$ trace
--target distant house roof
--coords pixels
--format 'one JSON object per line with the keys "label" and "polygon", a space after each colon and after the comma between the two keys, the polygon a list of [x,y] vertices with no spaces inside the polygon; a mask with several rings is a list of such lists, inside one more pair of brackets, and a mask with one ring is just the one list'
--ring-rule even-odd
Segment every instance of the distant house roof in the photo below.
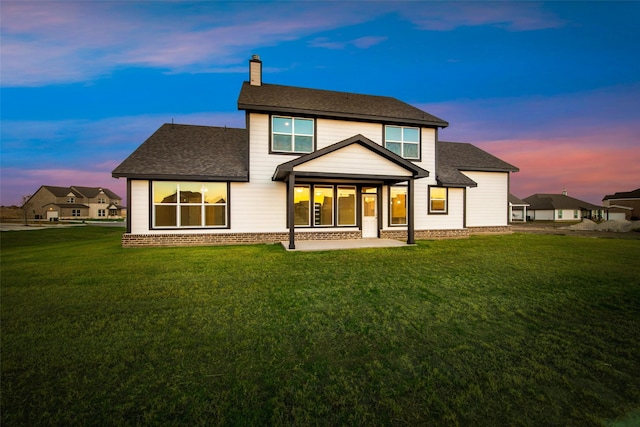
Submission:
{"label": "distant house roof", "polygon": [[106,188],[100,187],[87,187],[73,186],[70,188],[79,192],[86,197],[90,198],[94,198],[98,196],[102,190],[107,197],[111,199],[120,199],[122,198],[110,190]]}
{"label": "distant house roof", "polygon": [[512,205],[516,205],[529,206],[529,204],[525,201],[521,199],[510,193],[508,195],[508,203],[510,203]]}
{"label": "distant house roof", "polygon": [[520,171],[518,168],[508,163],[469,143],[451,142],[437,141],[437,180],[439,185],[453,187],[474,187],[478,184],[460,171],[514,172]]}
{"label": "distant house roof", "polygon": [[45,188],[55,196],[58,197],[65,197],[69,195],[70,193],[74,194],[75,197],[82,197],[82,194],[76,190],[71,189],[73,188],[68,187],[50,186],[45,185],[41,188]]}
{"label": "distant house roof", "polygon": [[606,209],[605,207],[596,205],[562,194],[535,194],[523,199],[530,204],[530,209],[537,210],[573,209],[590,210],[599,210]]}
{"label": "distant house roof", "polygon": [[122,177],[152,179],[213,180],[238,181],[248,181],[248,134],[245,129],[205,126],[164,124],[114,170],[111,175],[116,178]]}
{"label": "distant house roof", "polygon": [[632,191],[626,192],[616,192],[615,194],[611,195],[607,195],[603,198],[603,202],[604,200],[625,199],[640,199],[640,188],[637,189]]}
{"label": "distant house roof", "polygon": [[259,86],[252,85],[248,82],[244,82],[238,100],[238,109],[243,110],[285,114],[295,114],[335,118],[403,124],[410,124],[422,126],[447,127],[449,123],[424,111],[391,97],[369,95],[269,84],[263,84]]}

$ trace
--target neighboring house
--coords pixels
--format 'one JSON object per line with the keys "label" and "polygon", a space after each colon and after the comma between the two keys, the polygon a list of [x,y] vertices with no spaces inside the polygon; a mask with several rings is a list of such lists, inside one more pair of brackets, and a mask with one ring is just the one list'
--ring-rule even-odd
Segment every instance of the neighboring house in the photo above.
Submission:
{"label": "neighboring house", "polygon": [[612,195],[606,195],[603,199],[603,205],[609,208],[610,216],[611,217],[615,215],[617,219],[636,220],[640,220],[640,188],[627,192],[618,192]]}
{"label": "neighboring house", "polygon": [[289,248],[295,248],[295,240],[319,239],[398,238],[413,244],[415,238],[454,237],[468,236],[472,232],[509,232],[508,194],[510,173],[519,169],[470,144],[438,141],[438,130],[447,126],[447,122],[394,98],[268,84],[262,83],[262,62],[255,55],[249,63],[250,81],[242,84],[237,107],[246,113],[246,129],[172,124],[164,124],[112,172],[113,177],[127,179],[127,230],[123,237],[123,246],[154,245],[192,245],[289,241]]}
{"label": "neighboring house", "polygon": [[596,220],[606,219],[606,208],[568,196],[565,189],[562,194],[534,194],[522,200],[529,204],[527,218],[530,220],[566,221],[579,221],[585,218]]}
{"label": "neighboring house", "polygon": [[509,193],[508,199],[510,215],[508,216],[512,222],[520,221],[518,222],[526,222],[527,218],[527,209],[530,205],[526,202],[518,198],[514,194]]}
{"label": "neighboring house", "polygon": [[69,187],[41,186],[26,202],[28,215],[28,219],[45,219],[49,221],[54,221],[66,219],[118,219],[123,217],[122,198],[107,188],[73,186]]}

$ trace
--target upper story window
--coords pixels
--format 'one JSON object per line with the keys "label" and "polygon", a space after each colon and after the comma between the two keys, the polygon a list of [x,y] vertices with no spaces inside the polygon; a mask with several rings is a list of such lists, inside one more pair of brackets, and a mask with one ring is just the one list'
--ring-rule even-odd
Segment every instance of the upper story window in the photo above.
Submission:
{"label": "upper story window", "polygon": [[313,151],[314,143],[314,119],[309,119],[279,116],[272,116],[272,152],[295,153],[309,153]]}
{"label": "upper story window", "polygon": [[415,127],[385,126],[385,148],[407,159],[420,159],[420,128]]}
{"label": "upper story window", "polygon": [[69,196],[67,199],[67,203],[73,204],[74,202],[75,204],[75,197],[73,197]]}

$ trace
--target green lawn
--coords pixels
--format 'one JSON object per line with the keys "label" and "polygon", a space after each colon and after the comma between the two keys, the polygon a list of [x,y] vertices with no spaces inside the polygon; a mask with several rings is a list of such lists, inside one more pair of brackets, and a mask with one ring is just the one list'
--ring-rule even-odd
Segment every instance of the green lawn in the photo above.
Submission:
{"label": "green lawn", "polygon": [[640,240],[583,238],[569,236],[520,234],[476,237],[459,240],[421,241],[414,247],[320,252],[287,252],[277,245],[180,248],[121,249],[119,240],[122,228],[78,227],[67,229],[9,232],[1,234],[1,426],[66,425],[477,425],[490,426],[513,425],[638,425],[640,419]]}

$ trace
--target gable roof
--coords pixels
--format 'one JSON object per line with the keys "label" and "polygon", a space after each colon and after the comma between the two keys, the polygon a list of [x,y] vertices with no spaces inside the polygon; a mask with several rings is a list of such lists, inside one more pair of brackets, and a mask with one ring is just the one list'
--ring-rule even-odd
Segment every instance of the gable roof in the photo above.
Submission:
{"label": "gable roof", "polygon": [[391,97],[369,95],[269,84],[264,84],[257,86],[244,81],[238,100],[238,109],[243,110],[282,114],[286,113],[324,117],[392,123],[412,124],[422,126],[444,127],[449,126],[447,122],[408,104]]}
{"label": "gable roof", "polygon": [[596,210],[607,209],[603,206],[599,206],[562,194],[535,194],[523,199],[530,204],[530,210],[544,210],[567,209]]}
{"label": "gable roof", "polygon": [[119,196],[110,190],[106,188],[100,187],[90,187],[72,186],[71,189],[79,192],[83,195],[88,198],[95,198],[100,194],[101,190],[108,198],[113,199],[120,199],[120,196]]}
{"label": "gable roof", "polygon": [[640,199],[640,188],[637,189],[632,191],[626,192],[616,192],[615,194],[611,195],[607,195],[603,198],[603,202],[604,200],[623,199]]}
{"label": "gable roof", "polygon": [[437,174],[436,179],[439,185],[449,187],[476,187],[478,184],[460,171],[512,172],[518,172],[518,168],[508,163],[469,143],[437,141]]}
{"label": "gable roof", "polygon": [[[352,137],[308,154],[303,155],[293,160],[278,165],[273,176],[273,180],[283,180],[293,171],[295,167],[319,158],[354,144],[359,145],[386,159],[408,171],[415,178],[420,178],[429,176],[429,172],[421,168],[413,163],[390,151],[360,134]],[[385,180],[398,181],[405,181],[408,176],[398,177],[399,176],[389,177],[379,176],[378,178]]]}
{"label": "gable roof", "polygon": [[156,179],[206,180],[248,181],[248,134],[245,129],[205,126],[170,124],[164,124],[117,167],[112,171],[112,176],[116,178],[124,177],[131,178]]}
{"label": "gable roof", "polygon": [[66,197],[71,193],[73,193],[75,197],[83,197],[83,195],[79,192],[70,187],[48,186],[44,185],[40,188],[45,188],[55,196],[58,197]]}

